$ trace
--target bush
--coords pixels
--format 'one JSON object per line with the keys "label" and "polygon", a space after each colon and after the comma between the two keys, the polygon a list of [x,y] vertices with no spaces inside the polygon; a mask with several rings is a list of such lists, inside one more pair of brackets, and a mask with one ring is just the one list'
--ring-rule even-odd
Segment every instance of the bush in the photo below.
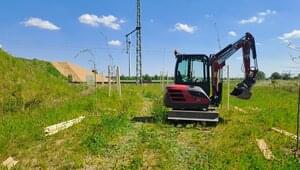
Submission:
{"label": "bush", "polygon": [[281,79],[281,75],[277,72],[273,72],[275,73],[272,73],[270,78],[275,80],[280,79]]}
{"label": "bush", "polygon": [[155,100],[153,103],[152,111],[152,115],[155,121],[160,122],[164,122],[166,119],[167,108],[162,104],[162,100]]}
{"label": "bush", "polygon": [[257,74],[256,79],[259,80],[265,80],[266,78],[265,73],[261,71],[258,71]]}
{"label": "bush", "polygon": [[283,80],[290,80],[291,78],[291,74],[289,73],[283,73],[281,76]]}

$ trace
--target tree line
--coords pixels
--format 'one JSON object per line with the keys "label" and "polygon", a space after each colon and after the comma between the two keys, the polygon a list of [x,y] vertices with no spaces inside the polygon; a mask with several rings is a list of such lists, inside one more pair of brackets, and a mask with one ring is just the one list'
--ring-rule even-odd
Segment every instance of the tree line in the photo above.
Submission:
{"label": "tree line", "polygon": [[[167,79],[172,80],[175,78],[172,76],[170,76],[166,77],[168,76],[161,77],[161,76],[156,74],[152,76],[148,74],[144,74],[146,75],[143,75],[143,80],[147,81],[158,80],[162,79],[167,80]],[[122,80],[134,80],[136,79],[135,76],[132,76],[128,77],[130,76],[121,75],[120,78]]]}
{"label": "tree line", "polygon": [[[262,71],[258,71],[256,79],[259,80],[271,79],[274,80],[281,80],[279,79],[285,80],[300,79],[300,74],[297,74],[299,75],[293,77],[290,73],[283,73],[273,72],[270,77],[266,77],[265,73]],[[144,74],[146,75],[143,75],[143,80],[147,81],[158,80],[159,80],[163,78],[161,76],[156,74],[152,76],[148,74]],[[120,78],[122,80],[135,80],[135,76],[131,76],[131,77],[123,75],[121,75]],[[173,76],[169,76],[168,79],[170,80],[174,80],[174,78]],[[167,76],[166,75],[163,79],[166,80],[167,78]]]}
{"label": "tree line", "polygon": [[257,80],[263,80],[267,79],[278,80],[282,79],[283,80],[287,80],[298,79],[300,78],[300,74],[297,74],[299,75],[293,77],[290,73],[285,73],[273,72],[269,78],[267,78],[264,72],[260,71],[258,71],[257,76]]}

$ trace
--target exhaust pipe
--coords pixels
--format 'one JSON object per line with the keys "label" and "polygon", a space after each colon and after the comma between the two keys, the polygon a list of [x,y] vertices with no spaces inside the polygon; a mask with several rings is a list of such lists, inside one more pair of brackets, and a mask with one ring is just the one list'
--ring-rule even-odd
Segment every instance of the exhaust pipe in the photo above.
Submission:
{"label": "exhaust pipe", "polygon": [[231,93],[230,93],[231,95],[241,99],[246,99],[244,100],[250,99],[252,94],[251,91],[252,86],[255,84],[255,79],[251,78],[248,78],[242,81],[243,82],[238,83]]}

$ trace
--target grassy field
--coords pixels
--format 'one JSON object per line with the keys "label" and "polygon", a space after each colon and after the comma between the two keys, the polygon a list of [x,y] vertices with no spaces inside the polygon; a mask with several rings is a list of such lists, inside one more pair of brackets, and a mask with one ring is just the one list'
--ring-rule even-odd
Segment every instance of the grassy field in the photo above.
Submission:
{"label": "grassy field", "polygon": [[[0,55],[1,73],[3,83],[1,82],[1,111],[0,132],[0,163],[10,155],[19,161],[16,167],[18,169],[40,168],[45,169],[299,169],[300,164],[291,152],[295,145],[295,141],[270,130],[271,127],[277,127],[295,133],[296,129],[297,90],[295,82],[272,83],[268,82],[258,82],[253,91],[253,96],[249,102],[230,97],[230,110],[227,110],[227,87],[224,91],[224,105],[219,108],[223,121],[216,126],[206,126],[199,124],[170,124],[163,121],[166,109],[162,104],[163,91],[159,84],[155,85],[151,84],[141,86],[129,85],[123,85],[121,98],[115,91],[109,98],[107,86],[99,86],[97,90],[89,89],[84,86],[72,86],[62,77],[48,63],[40,61],[30,61],[13,58],[2,51]],[[62,131],[52,136],[45,136],[43,130],[47,126],[78,117],[83,114],[86,118],[80,123],[68,129]],[[270,161],[264,159],[256,144],[256,138],[264,138],[276,158]],[[132,118],[141,116],[152,116],[148,123],[132,120]],[[39,101],[29,107],[27,103],[35,99]]]}

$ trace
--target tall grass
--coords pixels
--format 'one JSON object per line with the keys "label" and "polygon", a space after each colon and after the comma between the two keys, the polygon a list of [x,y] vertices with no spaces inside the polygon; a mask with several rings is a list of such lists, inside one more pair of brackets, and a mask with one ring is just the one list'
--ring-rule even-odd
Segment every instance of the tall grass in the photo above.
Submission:
{"label": "tall grass", "polygon": [[128,129],[129,123],[129,119],[124,116],[120,115],[116,115],[102,114],[99,120],[102,121],[94,127],[90,135],[85,139],[84,144],[92,153],[97,154],[103,154],[109,152],[110,148],[110,142],[115,138],[116,138],[121,135]]}

